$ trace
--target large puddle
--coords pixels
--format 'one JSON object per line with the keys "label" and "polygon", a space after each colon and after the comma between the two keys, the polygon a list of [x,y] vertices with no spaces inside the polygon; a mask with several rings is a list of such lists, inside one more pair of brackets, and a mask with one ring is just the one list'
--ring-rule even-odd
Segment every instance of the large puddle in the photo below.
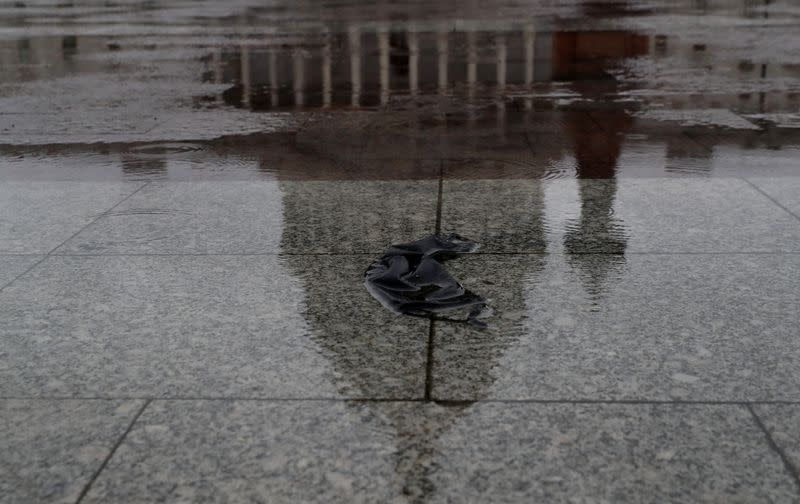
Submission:
{"label": "large puddle", "polygon": [[149,180],[242,179],[342,180],[430,178],[418,164],[427,160],[450,160],[450,175],[462,178],[528,178],[699,177],[795,174],[800,137],[800,14],[789,2],[729,2],[496,2],[377,3],[325,2],[312,9],[289,1],[268,6],[242,0],[221,6],[213,2],[172,3],[132,2],[110,5],[11,3],[0,8],[0,176],[6,179],[92,180],[99,179]]}

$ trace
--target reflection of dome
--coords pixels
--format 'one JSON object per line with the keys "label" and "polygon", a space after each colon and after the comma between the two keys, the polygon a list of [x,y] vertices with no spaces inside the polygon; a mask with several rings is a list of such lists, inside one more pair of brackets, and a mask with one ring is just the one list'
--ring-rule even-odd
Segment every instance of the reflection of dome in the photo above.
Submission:
{"label": "reflection of dome", "polygon": [[[375,257],[368,255],[284,255],[280,262],[303,287],[305,301],[304,318],[313,348],[328,362],[335,387],[342,396],[401,399],[418,398],[424,393],[429,323],[426,319],[397,316],[382,308],[363,287],[363,273]],[[452,334],[463,343],[456,346],[441,341],[442,359],[458,364],[458,368],[471,383],[470,393],[477,397],[486,396],[496,377],[493,371],[505,350],[513,346],[524,330],[518,320],[503,316],[525,311],[524,282],[543,268],[544,258],[537,254],[526,254],[510,269],[502,267],[508,262],[492,262],[491,257],[472,262],[467,257],[448,265],[455,277],[494,299],[500,318],[487,331],[478,331],[461,324],[436,323],[437,338]],[[469,409],[469,403],[408,409],[404,404],[365,401],[358,403],[360,414],[375,415],[378,425],[392,434],[397,444],[391,455],[396,462],[396,483],[410,502],[423,502],[436,492],[433,480],[439,453],[439,441]],[[375,209],[376,191],[385,190],[388,195],[405,184],[433,184],[429,192],[435,193],[437,181],[351,181],[359,191],[344,181],[322,183],[281,180],[284,225],[281,242],[284,247],[298,246],[328,227],[361,230],[365,212],[340,212],[327,206],[329,202],[355,209]],[[517,239],[543,240],[542,220],[529,217],[538,214],[541,205],[540,184],[505,193],[510,198],[508,222],[525,218],[531,223]],[[399,226],[389,234],[401,236],[402,232],[419,232],[405,228],[410,217],[385,214],[386,220],[368,228],[375,230]],[[353,236],[351,244],[366,247],[378,238]],[[492,338],[491,352],[485,350],[486,338]],[[450,366],[441,368],[443,376],[452,373]],[[404,203],[399,201],[386,206],[403,208]],[[472,199],[473,204],[483,205],[484,201]]]}
{"label": "reflection of dome", "polygon": [[567,260],[571,267],[576,270],[586,292],[593,304],[597,304],[601,299],[610,282],[612,277],[621,272],[626,260],[623,254],[596,254],[592,255],[580,254],[568,256]]}

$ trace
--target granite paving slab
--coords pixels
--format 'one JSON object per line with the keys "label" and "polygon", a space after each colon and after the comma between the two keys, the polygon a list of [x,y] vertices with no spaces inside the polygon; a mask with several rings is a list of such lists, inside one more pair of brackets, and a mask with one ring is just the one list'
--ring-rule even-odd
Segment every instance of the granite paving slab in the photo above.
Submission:
{"label": "granite paving slab", "polygon": [[779,449],[783,452],[796,479],[800,480],[800,404],[759,404],[753,406],[753,410],[760,419]]}
{"label": "granite paving slab", "polygon": [[488,255],[462,258],[447,264],[449,271],[469,289],[487,298],[495,313],[489,329],[482,332],[462,323],[436,322],[433,373],[433,399],[636,400],[747,401],[800,400],[800,344],[795,329],[800,323],[800,294],[797,289],[800,256],[768,254],[702,254],[668,255],[652,254]]}
{"label": "granite paving slab", "polygon": [[484,404],[444,407],[429,403],[388,403],[220,401],[156,401],[146,410],[90,490],[84,502],[226,501],[239,500],[278,502],[626,502],[649,503],[722,502],[795,502],[800,495],[791,477],[746,408],[739,406],[678,405]]}
{"label": "granite paving slab", "polygon": [[800,252],[800,222],[742,179],[675,179],[647,178],[612,180],[468,180],[447,178],[443,185],[442,230],[457,232],[481,243],[484,252],[549,252],[562,253],[683,252]]}
{"label": "granite paving slab", "polygon": [[372,259],[368,256],[261,256],[52,256],[0,293],[0,397],[233,397],[282,398],[353,397],[418,398],[424,394],[425,362],[429,323],[426,319],[399,317],[385,310],[363,288],[363,273]]}
{"label": "granite paving slab", "polygon": [[43,503],[74,503],[141,409],[145,401],[117,400],[16,400],[0,399],[0,502],[11,504],[30,502]]}
{"label": "granite paving slab", "polygon": [[790,212],[800,220],[800,177],[775,177],[771,178],[753,178],[747,179],[765,193],[777,203]]}
{"label": "granite paving slab", "polygon": [[113,254],[136,253],[144,254],[217,253],[251,254],[256,253],[343,253],[380,252],[392,243],[411,240],[434,230],[438,187],[437,180],[415,181],[379,181],[271,181],[247,182],[168,182],[151,184],[72,239],[56,252],[62,254]]}

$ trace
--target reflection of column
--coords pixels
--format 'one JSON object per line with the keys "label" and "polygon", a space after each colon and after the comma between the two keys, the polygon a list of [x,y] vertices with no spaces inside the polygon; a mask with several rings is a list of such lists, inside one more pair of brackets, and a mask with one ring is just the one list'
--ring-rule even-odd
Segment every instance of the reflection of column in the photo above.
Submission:
{"label": "reflection of column", "polygon": [[506,104],[502,96],[496,102],[497,109],[496,114],[496,132],[498,137],[505,137],[506,122],[505,118],[506,108]]}
{"label": "reflection of column", "polygon": [[448,81],[448,31],[444,31],[437,33],[438,70],[438,85],[440,93],[446,93]]}
{"label": "reflection of column", "polygon": [[500,92],[504,91],[506,85],[507,65],[507,49],[505,35],[498,35],[496,38],[497,55],[496,72],[497,90]]}
{"label": "reflection of column", "polygon": [[277,64],[277,56],[275,52],[270,52],[268,58],[270,81],[271,105],[272,108],[278,107],[279,103],[278,87]]}
{"label": "reflection of column", "polygon": [[380,86],[380,101],[382,105],[387,104],[389,93],[389,33],[385,28],[381,28],[378,32],[379,60]]}
{"label": "reflection of column", "polygon": [[[529,25],[525,28],[523,36],[525,55],[524,65],[525,75],[525,85],[530,89],[534,81],[534,51],[535,33],[532,25]],[[526,109],[532,109],[532,99],[527,97],[524,101]]]}
{"label": "reflection of column", "polygon": [[351,100],[352,106],[356,107],[360,105],[361,82],[361,59],[360,52],[361,48],[360,37],[360,33],[357,27],[350,27],[348,30],[350,58],[351,82]]}
{"label": "reflection of column", "polygon": [[293,89],[296,106],[304,106],[304,61],[303,54],[299,51],[295,51],[293,54]]}
{"label": "reflection of column", "polygon": [[325,40],[325,44],[322,50],[322,76],[323,98],[323,107],[330,107],[332,98],[331,96],[332,92],[331,65],[331,47],[330,36],[328,35]]}
{"label": "reflection of column", "polygon": [[474,98],[475,91],[477,80],[477,59],[476,38],[476,34],[473,30],[466,33],[467,39],[467,88],[468,96],[470,99]]}
{"label": "reflection of column", "polygon": [[215,48],[212,52],[212,63],[214,79],[214,84],[221,84],[223,79],[222,56],[220,48]]}
{"label": "reflection of column", "polygon": [[497,34],[495,40],[497,53],[496,68],[496,81],[497,85],[496,90],[498,95],[496,105],[497,105],[496,118],[496,131],[498,137],[505,137],[505,103],[502,94],[506,88],[507,65],[507,48],[505,35]]}
{"label": "reflection of column", "polygon": [[[221,48],[215,48],[212,52],[212,63],[214,79],[214,84],[221,84],[223,79],[223,74],[222,59]],[[216,100],[219,105],[223,102],[223,98],[221,94],[218,94]]]}
{"label": "reflection of column", "polygon": [[524,29],[524,42],[525,58],[524,62],[525,68],[525,85],[532,85],[534,78],[534,39],[535,41],[533,27],[530,25]]}
{"label": "reflection of column", "polygon": [[412,95],[416,95],[418,88],[418,75],[419,53],[418,33],[410,31],[407,34],[407,42],[409,53],[409,87]]}
{"label": "reflection of column", "polygon": [[241,73],[242,95],[242,104],[245,108],[249,107],[250,101],[251,78],[250,71],[249,47],[246,44],[241,46],[240,54],[241,62]]}

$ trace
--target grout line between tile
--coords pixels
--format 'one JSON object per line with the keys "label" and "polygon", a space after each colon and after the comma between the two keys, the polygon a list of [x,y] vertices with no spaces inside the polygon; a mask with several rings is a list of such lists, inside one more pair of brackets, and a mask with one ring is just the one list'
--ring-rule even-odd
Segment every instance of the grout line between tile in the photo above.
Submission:
{"label": "grout line between tile", "polygon": [[145,187],[151,184],[151,182],[146,182],[112,206],[98,215],[90,222],[78,230],[65,240],[48,252],[47,256],[53,255],[57,249],[61,247],[82,232],[108,214],[120,205],[139,192]]}
{"label": "grout line between tile", "polygon": [[363,398],[310,397],[248,397],[226,396],[117,396],[110,397],[90,396],[5,396],[0,396],[0,400],[53,401],[109,401],[132,400],[159,401],[242,401],[265,402],[350,402],[354,403],[365,402],[432,402],[445,406],[454,406],[466,404],[564,404],[587,405],[598,404],[621,405],[664,405],[668,406],[693,405],[732,405],[737,406],[760,405],[800,405],[800,400],[756,400],[752,401],[730,400],[680,400],[592,399],[432,399],[427,399],[423,397],[383,397]]}
{"label": "grout line between tile", "polygon": [[743,177],[742,180],[752,187],[762,195],[768,199],[774,204],[796,219],[796,220],[800,221],[800,216],[797,215],[760,188],[748,179]]}
{"label": "grout line between tile", "polygon": [[[573,252],[569,253],[559,252],[530,252],[514,251],[504,252],[500,251],[490,252],[478,251],[470,254],[470,256],[559,256],[592,255],[600,256],[613,255],[624,256],[647,255],[670,255],[674,256],[693,255],[714,255],[718,256],[735,255],[799,255],[800,251],[721,251],[717,252],[705,251],[672,252],[664,251],[627,251],[623,254],[616,252]],[[373,252],[310,252],[306,253],[278,252],[212,253],[76,253],[55,253],[47,255],[57,257],[120,257],[173,256],[177,257],[216,256],[246,257],[277,256],[367,256],[379,255],[383,252],[377,250]],[[7,256],[39,256],[43,254],[0,254],[0,257]]]}
{"label": "grout line between tile", "polygon": [[593,116],[590,111],[584,111],[584,113],[592,123],[594,123],[601,131],[608,132],[608,130],[596,119]]}
{"label": "grout line between tile", "polygon": [[316,253],[312,252],[308,253],[265,252],[225,253],[125,253],[56,253],[51,255],[57,257],[121,257],[174,256],[179,257],[183,256],[190,257],[216,256],[245,257],[278,256],[372,256],[381,254],[380,250],[373,252],[348,252],[336,253],[322,252]]}
{"label": "grout line between tile", "polygon": [[9,286],[32,270],[44,261],[49,255],[44,255],[37,261],[36,261],[22,272],[13,278],[9,281],[2,285],[0,285],[0,293]]}
{"label": "grout line between tile", "polygon": [[431,401],[432,397],[433,383],[433,369],[435,330],[435,320],[433,316],[430,317],[429,330],[427,346],[426,365],[425,387],[424,396],[425,401]]}
{"label": "grout line between tile", "polygon": [[76,501],[76,504],[78,504],[82,501],[89,491],[94,483],[102,472],[106,467],[111,459],[114,455],[147,407],[152,401],[148,399],[136,413],[126,429],[114,445],[100,466],[83,488]]}
{"label": "grout line between tile", "polygon": [[781,459],[787,472],[790,474],[799,492],[800,490],[800,473],[796,467],[791,462],[788,457],[778,444],[775,441],[766,426],[750,404],[745,404],[755,422],[764,434],[771,449],[776,452]]}
{"label": "grout line between tile", "polygon": [[523,132],[522,134],[525,140],[525,142],[531,154],[531,155],[535,157],[536,155],[533,145],[527,132]]}

